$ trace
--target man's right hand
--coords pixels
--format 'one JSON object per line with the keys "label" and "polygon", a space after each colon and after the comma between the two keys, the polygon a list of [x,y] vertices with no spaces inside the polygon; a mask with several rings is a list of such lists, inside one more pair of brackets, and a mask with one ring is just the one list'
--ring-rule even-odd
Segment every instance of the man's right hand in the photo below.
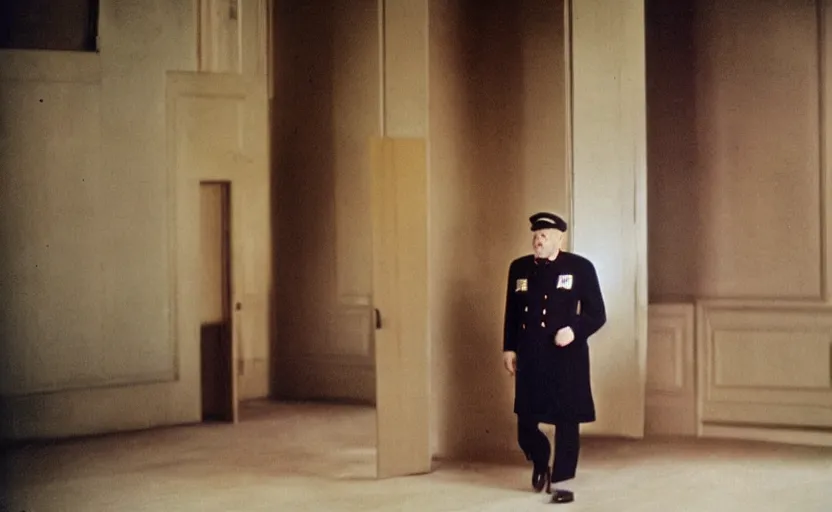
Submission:
{"label": "man's right hand", "polygon": [[510,375],[514,375],[516,370],[516,353],[513,351],[505,351],[503,354],[503,358],[504,366]]}

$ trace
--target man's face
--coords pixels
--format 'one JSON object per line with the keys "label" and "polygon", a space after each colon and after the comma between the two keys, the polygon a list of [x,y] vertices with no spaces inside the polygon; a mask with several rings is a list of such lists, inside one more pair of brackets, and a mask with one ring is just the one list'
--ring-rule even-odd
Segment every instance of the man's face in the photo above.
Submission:
{"label": "man's face", "polygon": [[536,258],[549,259],[560,247],[563,235],[561,231],[554,229],[542,229],[533,232],[533,248]]}

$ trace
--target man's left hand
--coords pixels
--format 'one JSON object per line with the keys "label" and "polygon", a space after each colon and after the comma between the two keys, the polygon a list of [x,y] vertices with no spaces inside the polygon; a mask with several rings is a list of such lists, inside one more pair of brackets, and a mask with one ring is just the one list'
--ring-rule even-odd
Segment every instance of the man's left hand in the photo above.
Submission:
{"label": "man's left hand", "polygon": [[574,332],[571,327],[567,326],[562,328],[557,331],[555,338],[555,344],[560,347],[564,347],[570,344],[575,338]]}

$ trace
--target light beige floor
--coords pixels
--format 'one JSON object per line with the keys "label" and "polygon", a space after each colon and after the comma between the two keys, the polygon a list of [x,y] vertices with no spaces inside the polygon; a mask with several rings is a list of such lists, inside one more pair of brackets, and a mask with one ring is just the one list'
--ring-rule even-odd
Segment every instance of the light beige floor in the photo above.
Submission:
{"label": "light beige floor", "polygon": [[374,411],[347,406],[251,404],[239,426],[213,425],[164,429],[16,449],[5,459],[7,474],[4,512],[193,511],[474,511],[483,512],[541,510],[655,512],[688,511],[747,511],[832,512],[832,450],[729,442],[584,441],[579,478],[573,486],[578,501],[569,505],[547,505],[545,496],[528,492],[529,469],[523,466],[441,464],[432,475],[374,482]]}

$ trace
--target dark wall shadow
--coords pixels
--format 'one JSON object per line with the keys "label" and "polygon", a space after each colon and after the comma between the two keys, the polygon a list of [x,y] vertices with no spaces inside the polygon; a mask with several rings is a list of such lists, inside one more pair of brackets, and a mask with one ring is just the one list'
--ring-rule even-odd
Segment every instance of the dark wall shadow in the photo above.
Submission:
{"label": "dark wall shadow", "polygon": [[645,4],[646,45],[648,217],[649,302],[692,300],[701,276],[702,251],[699,245],[701,230],[702,196],[705,192],[703,177],[697,165],[696,96],[696,60],[694,32],[694,0],[665,1],[661,0],[647,0]]}
{"label": "dark wall shadow", "polygon": [[282,399],[284,389],[280,364],[285,340],[298,337],[303,315],[310,311],[316,311],[315,304],[331,302],[325,287],[315,285],[322,269],[334,268],[335,235],[334,188],[333,92],[332,73],[334,62],[333,34],[334,30],[333,5],[329,1],[277,0],[274,5],[274,99],[271,107],[272,233],[274,279],[271,309],[272,313],[270,396]]}
{"label": "dark wall shadow", "polygon": [[[453,175],[453,193],[446,198],[455,205],[442,205],[441,209],[452,214],[442,221],[460,227],[436,242],[443,257],[461,266],[443,270],[445,293],[435,308],[441,312],[439,336],[434,336],[433,343],[441,383],[439,436],[441,444],[459,449],[491,444],[487,437],[492,434],[499,395],[504,394],[507,383],[495,358],[501,351],[501,340],[496,339],[494,297],[504,290],[507,268],[506,241],[526,226],[515,223],[525,215],[521,198],[524,185],[525,86],[524,79],[524,2],[505,0],[490,2],[468,0],[453,3],[455,11],[445,18],[454,22],[445,28],[446,62],[449,113],[445,113],[448,131],[456,131],[457,147],[444,150],[455,158],[457,165],[431,169],[431,173],[445,172]],[[482,458],[483,453],[452,453],[450,457]]]}

